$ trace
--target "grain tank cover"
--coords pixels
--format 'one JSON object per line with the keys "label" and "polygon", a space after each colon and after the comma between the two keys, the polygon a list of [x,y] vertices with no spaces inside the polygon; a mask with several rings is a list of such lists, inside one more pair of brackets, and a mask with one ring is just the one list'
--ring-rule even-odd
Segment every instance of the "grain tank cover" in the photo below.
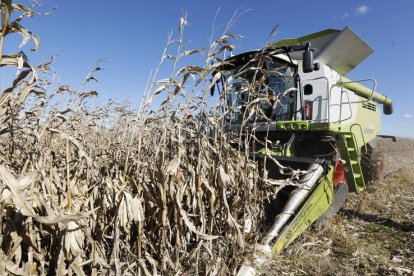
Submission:
{"label": "grain tank cover", "polygon": [[[329,29],[298,38],[290,39],[285,39],[277,42],[272,46],[290,46],[290,45],[311,43],[311,47],[315,49],[315,59],[319,62],[327,65],[339,73],[345,75],[358,65],[375,50],[370,46],[355,33],[350,28],[346,27],[343,31]],[[290,55],[297,60],[302,60],[302,53],[295,53]]]}

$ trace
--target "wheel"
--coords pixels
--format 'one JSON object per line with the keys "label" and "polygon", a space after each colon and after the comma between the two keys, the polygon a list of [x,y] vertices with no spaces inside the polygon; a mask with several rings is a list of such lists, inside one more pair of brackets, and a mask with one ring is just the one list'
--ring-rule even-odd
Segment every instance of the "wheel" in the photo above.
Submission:
{"label": "wheel", "polygon": [[361,156],[361,166],[364,178],[366,184],[370,184],[376,181],[382,181],[384,177],[384,158],[383,153],[379,150],[367,145],[367,153]]}

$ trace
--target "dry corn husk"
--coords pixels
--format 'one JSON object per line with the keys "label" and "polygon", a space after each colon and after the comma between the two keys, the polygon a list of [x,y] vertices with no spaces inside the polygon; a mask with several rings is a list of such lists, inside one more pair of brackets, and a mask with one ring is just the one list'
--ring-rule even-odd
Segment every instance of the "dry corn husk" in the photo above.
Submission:
{"label": "dry corn husk", "polygon": [[[226,51],[234,49],[231,40],[239,37],[227,32],[212,42],[208,51],[184,49],[184,30],[188,22],[184,16],[179,23],[179,35],[176,39],[170,36],[160,62],[171,61],[173,74],[156,82],[158,69],[153,74],[145,96],[138,110],[111,102],[95,109],[86,104],[86,99],[97,95],[94,90],[76,91],[69,86],[56,83],[49,67],[50,62],[36,66],[30,65],[23,53],[7,55],[0,51],[2,66],[15,66],[19,72],[15,80],[0,96],[0,209],[1,221],[0,274],[10,273],[19,275],[36,274],[119,274],[126,275],[219,274],[234,273],[249,248],[244,245],[258,236],[263,216],[263,202],[278,188],[267,184],[254,161],[249,159],[248,145],[253,137],[227,134],[223,124],[229,112],[220,101],[210,109],[207,96],[212,85],[208,78],[218,67]],[[22,46],[31,39],[39,47],[39,38],[16,22],[9,22],[9,13],[18,13],[21,18],[37,14],[27,7],[7,1],[1,1],[3,30],[23,35]],[[260,103],[267,99],[257,99],[247,106],[244,116],[245,122],[261,115]],[[205,66],[179,66],[188,55],[205,55]],[[84,85],[97,80],[92,74],[102,69],[98,66],[85,78]],[[235,142],[245,145],[247,150],[240,150],[231,146]],[[254,85],[246,83],[244,89],[257,90]],[[244,231],[246,217],[249,221],[249,232]],[[2,46],[7,34],[3,31],[0,42]],[[213,82],[226,72],[218,72]]]}

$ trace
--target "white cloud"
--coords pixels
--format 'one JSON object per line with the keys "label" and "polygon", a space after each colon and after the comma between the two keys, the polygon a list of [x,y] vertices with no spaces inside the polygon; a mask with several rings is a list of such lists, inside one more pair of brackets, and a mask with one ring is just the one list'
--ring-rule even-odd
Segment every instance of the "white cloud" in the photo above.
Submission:
{"label": "white cloud", "polygon": [[350,14],[347,12],[343,14],[341,18],[344,19],[348,17],[349,17]]}
{"label": "white cloud", "polygon": [[402,116],[405,118],[411,118],[414,116],[411,114],[407,114],[409,113],[405,114]]}
{"label": "white cloud", "polygon": [[345,12],[341,15],[337,15],[332,18],[332,20],[336,20],[340,19],[344,20],[351,17],[358,17],[366,15],[370,10],[371,12],[371,8],[366,5],[361,5],[354,9],[349,10]]}
{"label": "white cloud", "polygon": [[358,7],[354,10],[354,14],[357,16],[360,16],[364,15],[370,11],[371,10],[368,6],[364,5],[362,5]]}

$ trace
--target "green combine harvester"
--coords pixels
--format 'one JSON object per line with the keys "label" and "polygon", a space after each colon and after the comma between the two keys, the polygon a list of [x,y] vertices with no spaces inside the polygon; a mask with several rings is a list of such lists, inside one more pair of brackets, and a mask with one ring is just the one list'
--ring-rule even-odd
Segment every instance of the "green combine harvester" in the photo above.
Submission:
{"label": "green combine harvester", "polygon": [[[211,92],[218,90],[227,107],[227,126],[230,132],[239,133],[241,137],[248,135],[254,136],[250,145],[251,158],[257,161],[270,180],[281,185],[287,181],[282,168],[289,168],[303,172],[293,185],[287,185],[278,193],[276,198],[266,203],[266,218],[268,228],[259,245],[264,251],[278,253],[291,243],[304,231],[317,220],[322,221],[337,212],[345,202],[348,192],[362,192],[368,183],[381,178],[383,174],[383,162],[381,153],[376,149],[376,141],[380,131],[381,123],[380,111],[377,104],[383,104],[383,113],[388,115],[392,113],[392,100],[376,91],[376,80],[370,79],[353,81],[344,76],[354,68],[373,52],[373,49],[348,27],[341,31],[330,29],[298,38],[281,40],[263,49],[240,54],[227,59],[219,69],[220,75]],[[250,116],[248,110],[253,104],[258,104],[258,95],[274,98],[259,104],[263,115]],[[254,275],[254,269],[246,265],[241,268],[239,275]],[[250,87],[261,80],[263,85],[255,87],[254,96]]]}

